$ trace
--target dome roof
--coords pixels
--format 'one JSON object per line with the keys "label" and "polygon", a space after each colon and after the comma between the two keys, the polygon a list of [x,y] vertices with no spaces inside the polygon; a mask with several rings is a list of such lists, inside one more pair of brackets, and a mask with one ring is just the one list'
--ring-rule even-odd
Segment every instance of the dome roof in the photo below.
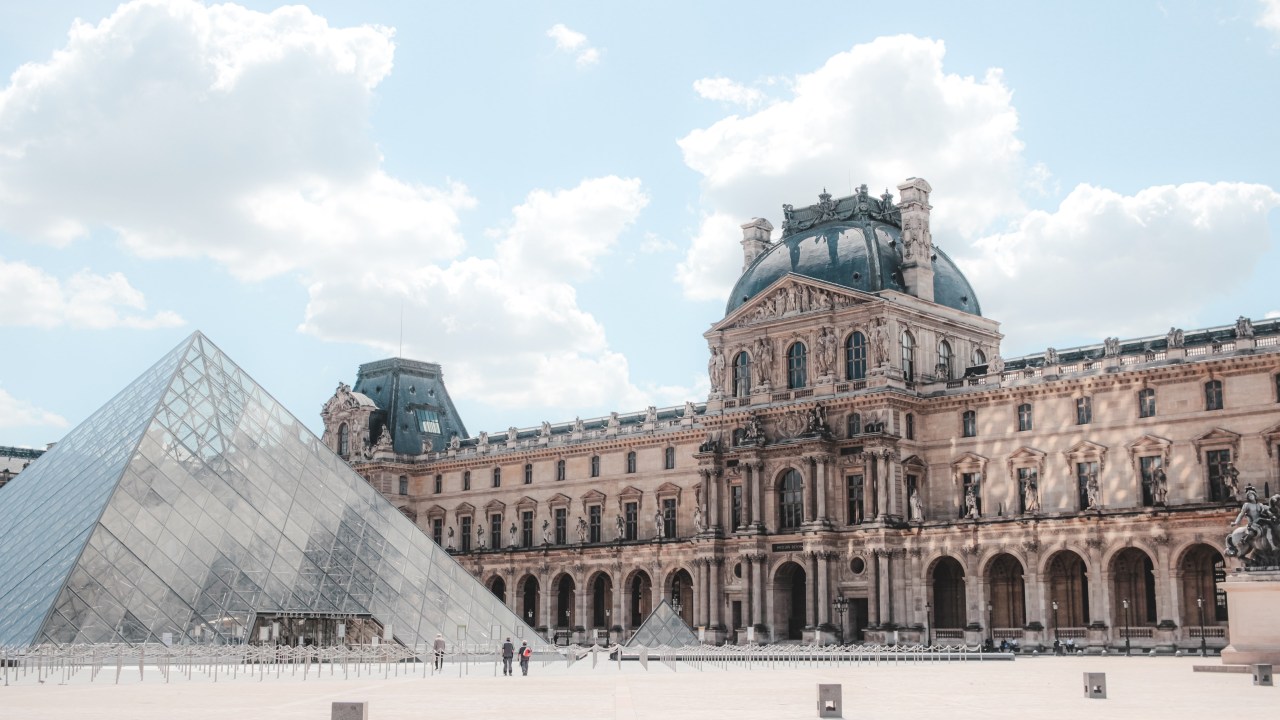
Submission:
{"label": "dome roof", "polygon": [[[784,237],[756,258],[735,284],[726,307],[726,316],[787,274],[791,273],[870,293],[888,289],[906,293],[902,270],[900,230],[896,225],[865,216],[817,224],[801,231],[788,234],[789,226],[784,225]],[[949,257],[935,246],[934,269],[934,303],[981,316],[980,305],[968,281]]]}

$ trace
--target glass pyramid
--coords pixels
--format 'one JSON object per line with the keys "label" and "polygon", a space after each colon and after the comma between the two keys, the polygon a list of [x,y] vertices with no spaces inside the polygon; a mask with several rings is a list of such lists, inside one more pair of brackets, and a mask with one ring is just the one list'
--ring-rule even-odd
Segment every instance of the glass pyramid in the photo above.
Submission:
{"label": "glass pyramid", "polygon": [[682,647],[700,644],[696,635],[665,599],[662,599],[650,614],[642,623],[630,640],[626,643],[626,647]]}
{"label": "glass pyramid", "polygon": [[202,334],[195,332],[6,486],[0,496],[0,647],[52,643],[157,642],[168,633],[174,642],[247,643],[258,616],[292,615],[372,618],[406,645],[430,642],[440,632],[451,642],[493,643],[496,636],[523,637],[536,647],[546,644],[530,628],[323,444]]}

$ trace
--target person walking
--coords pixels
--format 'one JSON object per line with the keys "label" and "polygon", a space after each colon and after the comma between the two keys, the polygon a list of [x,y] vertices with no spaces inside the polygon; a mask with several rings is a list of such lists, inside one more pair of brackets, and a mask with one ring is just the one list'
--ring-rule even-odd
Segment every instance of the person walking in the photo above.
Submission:
{"label": "person walking", "polygon": [[513,676],[513,669],[512,665],[515,649],[510,637],[507,637],[501,648],[503,665],[503,672],[504,676]]}
{"label": "person walking", "polygon": [[446,649],[446,641],[441,633],[437,633],[433,644],[434,654],[434,670],[441,670],[443,665],[443,661]]}
{"label": "person walking", "polygon": [[519,661],[522,671],[522,675],[527,676],[529,667],[529,663],[532,653],[531,648],[527,646],[527,641],[523,641],[519,653]]}

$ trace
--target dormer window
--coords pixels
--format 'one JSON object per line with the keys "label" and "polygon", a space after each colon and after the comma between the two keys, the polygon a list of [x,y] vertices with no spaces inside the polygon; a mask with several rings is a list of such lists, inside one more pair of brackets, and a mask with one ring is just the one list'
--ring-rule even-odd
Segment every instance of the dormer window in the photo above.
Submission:
{"label": "dormer window", "polygon": [[423,433],[437,435],[441,434],[441,426],[438,412],[424,408],[418,408],[413,410],[419,427],[419,431]]}

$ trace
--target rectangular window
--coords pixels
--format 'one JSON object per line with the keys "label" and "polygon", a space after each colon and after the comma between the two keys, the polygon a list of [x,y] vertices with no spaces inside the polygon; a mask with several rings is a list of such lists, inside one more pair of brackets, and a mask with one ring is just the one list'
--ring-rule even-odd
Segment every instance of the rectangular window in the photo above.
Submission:
{"label": "rectangular window", "polygon": [[500,514],[494,514],[490,516],[490,547],[494,549],[500,549],[502,546],[502,524],[503,516]]}
{"label": "rectangular window", "polygon": [[626,473],[635,473],[637,469],[637,454],[633,451],[629,451],[626,456]]}
{"label": "rectangular window", "polygon": [[532,464],[526,464],[524,467],[524,484],[528,485],[532,483],[533,479],[533,468]]}
{"label": "rectangular window", "polygon": [[471,488],[471,471],[464,471],[463,476],[462,489],[465,491],[469,491]]}
{"label": "rectangular window", "polygon": [[[981,473],[962,473],[962,493],[961,517],[976,516],[980,518],[982,511]],[[972,508],[970,508],[969,496],[972,496]]]}
{"label": "rectangular window", "polygon": [[431,519],[432,535],[434,542],[438,545],[443,546],[443,518],[437,517]]}
{"label": "rectangular window", "polygon": [[436,411],[429,410],[424,408],[418,408],[413,410],[418,422],[419,428],[422,433],[437,435],[441,434],[441,429],[439,415]]}
{"label": "rectangular window", "polygon": [[731,521],[732,529],[736,529],[742,526],[742,515],[743,487],[740,485],[730,485],[731,501]]}
{"label": "rectangular window", "polygon": [[1091,397],[1082,397],[1076,399],[1076,425],[1090,424],[1092,420],[1092,410]]}
{"label": "rectangular window", "polygon": [[624,504],[624,536],[626,540],[633,541],[638,538],[638,503],[634,502],[629,502]]}
{"label": "rectangular window", "polygon": [[976,437],[976,411],[970,410],[962,413],[962,431],[963,437]]}
{"label": "rectangular window", "polygon": [[492,474],[492,487],[497,488],[501,486],[501,468],[494,468]]}
{"label": "rectangular window", "polygon": [[1018,430],[1021,432],[1031,431],[1033,427],[1032,406],[1028,403],[1020,404],[1017,411],[1018,417]]}
{"label": "rectangular window", "polygon": [[563,459],[557,461],[556,472],[556,477],[557,481],[564,481],[566,478],[566,463]]}
{"label": "rectangular window", "polygon": [[1154,417],[1156,414],[1156,398],[1154,389],[1146,388],[1138,392],[1139,418],[1145,418]]}
{"label": "rectangular window", "polygon": [[554,518],[554,544],[561,545],[567,544],[567,509],[562,507],[555,509]]}
{"label": "rectangular window", "polygon": [[434,483],[433,488],[435,494],[439,494],[442,492],[443,476],[440,474],[436,474],[434,478]]}
{"label": "rectangular window", "polygon": [[664,456],[664,468],[669,470],[675,468],[675,450],[672,446],[665,449]]}
{"label": "rectangular window", "polygon": [[533,531],[534,513],[531,511],[521,511],[521,541],[522,547],[533,547]]}
{"label": "rectangular window", "polygon": [[1209,499],[1214,502],[1230,500],[1234,499],[1228,486],[1228,479],[1236,472],[1231,462],[1231,452],[1228,448],[1220,450],[1210,450],[1206,452],[1206,462],[1209,484]]}
{"label": "rectangular window", "polygon": [[460,519],[461,535],[460,549],[464,552],[470,551],[472,547],[472,529],[473,525],[471,516],[465,516]]}
{"label": "rectangular window", "polygon": [[905,417],[905,429],[906,433],[905,436],[907,440],[915,440],[915,428],[914,415],[911,413],[907,413]]}
{"label": "rectangular window", "polygon": [[1205,383],[1205,407],[1206,411],[1223,410],[1223,386],[1221,381],[1217,380],[1213,380]]}
{"label": "rectangular window", "polygon": [[850,475],[846,477],[848,507],[847,512],[847,525],[859,525],[865,521],[864,509],[864,475]]}
{"label": "rectangular window", "polygon": [[409,493],[409,482],[407,476],[400,476],[398,483],[398,494],[402,496],[407,496]]}
{"label": "rectangular window", "polygon": [[1154,476],[1156,470],[1162,468],[1162,456],[1146,456],[1140,458],[1141,492],[1142,505],[1146,507],[1153,507],[1155,503],[1154,493],[1155,481]]}
{"label": "rectangular window", "polygon": [[593,505],[588,508],[588,542],[593,543],[598,543],[602,542],[602,525],[601,521],[602,515],[602,510],[600,505]]}
{"label": "rectangular window", "polygon": [[667,498],[662,501],[664,532],[664,538],[676,538],[676,500],[673,498]]}
{"label": "rectangular window", "polygon": [[1096,477],[1099,470],[1099,462],[1079,462],[1076,465],[1077,475],[1078,510],[1083,511],[1090,509],[1089,487],[1091,479],[1096,483]]}
{"label": "rectangular window", "polygon": [[590,477],[594,478],[600,476],[600,456],[592,456],[590,459]]}

